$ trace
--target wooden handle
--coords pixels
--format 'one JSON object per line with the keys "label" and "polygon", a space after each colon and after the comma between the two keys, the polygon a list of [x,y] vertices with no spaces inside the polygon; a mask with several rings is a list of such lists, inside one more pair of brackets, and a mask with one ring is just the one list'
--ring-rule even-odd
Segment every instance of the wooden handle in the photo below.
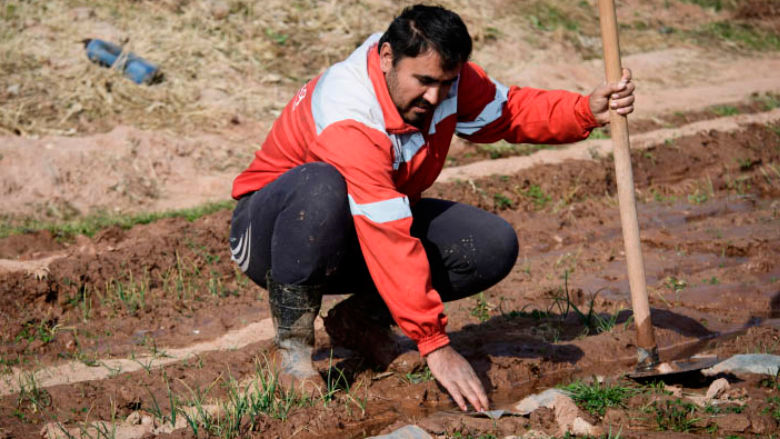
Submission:
{"label": "wooden handle", "polygon": [[[655,336],[650,317],[644,265],[641,250],[632,172],[627,118],[610,109],[611,136],[614,148],[614,156],[620,213],[627,263],[628,273],[634,317],[637,328],[637,346],[649,352],[657,351]],[[612,83],[620,81],[622,75],[615,8],[613,0],[598,0],[607,82]]]}

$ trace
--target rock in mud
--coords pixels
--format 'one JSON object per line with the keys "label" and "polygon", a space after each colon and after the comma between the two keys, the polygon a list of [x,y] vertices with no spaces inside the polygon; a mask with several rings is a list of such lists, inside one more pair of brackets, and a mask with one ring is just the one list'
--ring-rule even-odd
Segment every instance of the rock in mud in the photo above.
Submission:
{"label": "rock in mud", "polygon": [[764,374],[772,376],[776,376],[780,368],[780,356],[765,354],[744,354],[740,355],[736,355],[728,359],[717,364],[711,368],[702,370],[703,375],[712,376],[722,373],[733,373]]}
{"label": "rock in mud", "polygon": [[769,414],[757,413],[753,413],[749,415],[751,427],[751,431],[756,434],[761,435],[777,431],[777,424],[774,420]]}
{"label": "rock in mud", "polygon": [[717,399],[721,397],[730,387],[728,380],[724,378],[719,378],[712,383],[708,389],[706,393],[705,398],[707,400]]}
{"label": "rock in mud", "polygon": [[739,433],[744,432],[750,427],[750,422],[748,418],[743,415],[731,413],[712,419],[718,427],[718,432],[735,432]]}
{"label": "rock in mud", "polygon": [[531,413],[541,407],[552,408],[556,397],[560,395],[569,397],[568,393],[560,389],[550,388],[540,393],[526,397],[514,406],[514,411],[517,413],[525,416]]}
{"label": "rock in mud", "polygon": [[554,400],[554,408],[556,420],[561,435],[572,434],[576,436],[598,436],[602,433],[601,429],[591,424],[583,418],[579,416],[579,409],[574,401],[570,397],[563,395],[557,395]]}
{"label": "rock in mud", "polygon": [[388,434],[379,436],[374,436],[367,439],[433,439],[433,437],[424,430],[419,427],[415,425],[407,425]]}

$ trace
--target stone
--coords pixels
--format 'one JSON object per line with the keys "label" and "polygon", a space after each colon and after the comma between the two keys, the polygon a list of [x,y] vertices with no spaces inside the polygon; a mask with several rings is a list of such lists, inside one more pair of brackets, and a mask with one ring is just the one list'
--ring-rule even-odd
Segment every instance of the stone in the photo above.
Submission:
{"label": "stone", "polygon": [[731,387],[727,379],[723,378],[720,378],[712,382],[707,391],[705,397],[706,400],[718,399]]}
{"label": "stone", "polygon": [[690,401],[696,405],[700,407],[705,407],[709,404],[710,400],[708,400],[705,396],[699,395],[689,395],[685,398]]}
{"label": "stone", "polygon": [[577,436],[599,436],[601,433],[601,429],[594,426],[584,419],[579,416],[579,409],[574,401],[570,397],[563,395],[557,395],[554,400],[554,408],[556,421],[561,435],[570,434]]}
{"label": "stone", "polygon": [[751,430],[753,434],[763,435],[776,431],[778,427],[777,422],[770,416],[766,414],[757,413],[750,415]]}
{"label": "stone", "polygon": [[560,395],[568,397],[569,393],[563,390],[555,388],[550,388],[540,393],[526,397],[515,405],[513,411],[524,416],[529,414],[541,407],[552,408],[555,398]]}
{"label": "stone", "polygon": [[750,422],[746,415],[731,413],[723,416],[713,418],[713,421],[717,424],[719,432],[745,432],[750,426]]}
{"label": "stone", "polygon": [[723,373],[734,373],[763,374],[772,376],[776,376],[780,368],[780,356],[776,355],[762,354],[743,354],[737,355],[721,362],[710,368],[702,370],[703,375],[711,376]]}
{"label": "stone", "polygon": [[419,427],[415,425],[407,425],[388,434],[379,436],[373,436],[368,439],[433,439],[433,437],[424,430]]}
{"label": "stone", "polygon": [[141,415],[138,411],[134,411],[127,417],[125,422],[129,425],[141,425],[142,419]]}

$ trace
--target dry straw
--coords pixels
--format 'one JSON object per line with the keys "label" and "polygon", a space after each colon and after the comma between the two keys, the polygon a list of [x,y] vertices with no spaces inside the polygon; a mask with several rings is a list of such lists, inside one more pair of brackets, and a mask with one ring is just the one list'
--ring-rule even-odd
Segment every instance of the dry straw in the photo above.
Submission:
{"label": "dry straw", "polygon": [[[394,15],[414,1],[372,0],[5,0],[0,3],[0,135],[79,134],[108,130],[121,123],[148,129],[169,129],[178,133],[223,127],[235,118],[271,122],[299,86],[332,63],[342,59],[372,33],[383,31]],[[567,61],[601,57],[595,0],[445,0],[435,2],[456,11],[464,18],[476,42],[474,58],[498,79],[508,83],[523,83],[522,67],[539,62],[562,62],[561,52]],[[622,49],[626,54],[684,43],[686,32],[663,33],[657,29],[692,29],[727,15],[686,2],[662,0],[631,1],[620,3],[627,8]],[[86,38],[99,38],[123,44],[125,48],[161,66],[166,81],[153,86],[140,86],[87,60],[81,41]],[[750,4],[770,5],[772,0],[751,0]]]}
{"label": "dry straw", "polygon": [[[220,128],[236,117],[255,120],[271,120],[285,104],[296,88],[332,63],[342,59],[371,33],[383,30],[401,7],[412,3],[387,0],[351,1],[274,0],[256,1],[161,0],[33,1],[7,0],[0,7],[0,134],[70,134],[106,131],[118,124],[129,124],[148,129],[168,129],[183,133],[196,129]],[[124,45],[125,49],[161,66],[166,80],[154,86],[140,86],[122,77],[120,72],[100,67],[88,61],[81,41],[86,38],[100,38]],[[480,36],[486,21],[497,12],[477,9],[464,0],[440,2],[462,13],[474,34]]]}

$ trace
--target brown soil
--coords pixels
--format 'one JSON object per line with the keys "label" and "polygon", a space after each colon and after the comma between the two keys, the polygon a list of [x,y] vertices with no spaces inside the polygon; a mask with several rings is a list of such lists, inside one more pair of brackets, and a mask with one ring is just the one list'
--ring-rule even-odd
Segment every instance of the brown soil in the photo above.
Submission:
{"label": "brown soil", "polygon": [[[262,10],[242,1],[168,0],[158,2],[96,2],[80,8],[59,0],[47,10],[33,2],[13,2],[0,14],[10,31],[3,33],[0,87],[0,186],[4,225],[38,220],[63,221],[94,213],[121,215],[190,207],[227,198],[232,178],[246,166],[279,110],[301,82],[346,53],[390,16],[396,2],[299,4],[276,0]],[[47,424],[55,437],[103,422],[118,429],[117,437],[220,437],[216,431],[196,434],[178,417],[177,429],[150,430],[123,420],[149,416],[157,424],[201,395],[205,404],[228,404],[244,389],[234,384],[265,374],[272,333],[265,291],[249,282],[231,262],[227,244],[230,211],[224,210],[194,220],[168,219],[124,229],[117,226],[66,241],[45,231],[0,238],[0,439],[40,437]],[[652,319],[663,361],[702,353],[724,357],[744,353],[780,353],[780,126],[778,113],[780,56],[775,52],[748,52],[744,43],[700,32],[724,21],[777,36],[780,10],[774,0],[723,2],[724,8],[701,7],[702,1],[618,1],[624,66],[632,67],[637,85],[637,108],[630,120],[632,134],[645,133],[632,155]],[[455,140],[444,176],[425,195],[467,202],[497,213],[515,226],[521,246],[516,266],[505,280],[482,295],[446,304],[452,345],[470,361],[491,396],[491,408],[507,408],[533,391],[597,377],[635,390],[635,396],[602,413],[580,413],[613,437],[773,437],[780,429],[780,383],[771,377],[727,375],[732,386],[719,406],[693,407],[689,404],[717,377],[681,379],[682,398],[660,385],[644,386],[622,378],[635,367],[636,347],[611,157],[604,141],[567,161],[538,153],[531,164],[491,176],[488,165],[475,172],[454,166],[525,153],[502,144],[486,148]],[[334,393],[294,406],[286,419],[264,414],[237,418],[234,437],[359,438],[415,423],[437,437],[503,437],[535,430],[561,437],[552,409],[493,421],[459,414],[446,392],[431,379],[408,339],[405,352],[386,370],[373,370],[355,353],[331,343],[318,320],[315,365],[324,376],[339,375]],[[502,83],[590,92],[604,78],[595,2],[514,2],[499,0],[472,4],[443,2],[460,9],[475,36],[474,59]],[[155,87],[139,88],[113,72],[87,63],[70,30],[76,29],[117,41],[132,36],[133,49],[164,62],[169,79]],[[328,295],[323,312],[342,298]],[[145,21],[150,7],[158,21]]]}
{"label": "brown soil", "polygon": [[[716,105],[705,109],[693,111],[676,111],[641,119],[629,118],[629,131],[633,134],[639,134],[661,129],[676,128],[696,122],[714,119],[727,116],[741,114],[754,114],[768,111],[780,106],[780,95],[772,93],[761,94],[755,93],[747,100]],[[460,140],[455,142],[447,158],[446,166],[458,166],[481,161],[530,154],[540,149],[559,148],[555,145],[542,145],[520,144],[515,145],[504,143],[485,145]],[[609,125],[595,130],[590,138],[604,138],[610,135]]]}
{"label": "brown soil", "polygon": [[[530,168],[521,174],[436,185],[426,195],[468,202],[499,213],[517,228],[522,250],[510,277],[478,299],[473,298],[447,304],[453,345],[473,363],[497,407],[516,400],[535,389],[597,374],[614,377],[630,370],[635,355],[633,328],[629,304],[611,160],[573,161]],[[33,371],[73,359],[100,367],[106,358],[164,356],[166,350],[209,339],[268,316],[264,292],[237,275],[225,246],[230,212],[224,211],[190,222],[183,219],[164,220],[127,230],[107,229],[91,239],[82,237],[71,243],[59,243],[44,233],[11,237],[0,242],[4,257],[27,262],[54,256],[41,276],[17,269],[0,271],[0,326],[3,366]],[[780,139],[776,126],[755,125],[736,133],[708,132],[636,152],[633,158],[643,242],[654,322],[663,357],[686,350],[703,338],[748,326],[757,326],[715,344],[708,352],[725,355],[759,350],[778,353],[779,330],[768,319],[780,317],[778,200]],[[190,389],[205,388],[231,376],[239,380],[253,374],[257,356],[268,349],[268,341],[233,350],[208,352],[157,369],[110,373],[105,379],[52,386],[44,389],[51,401],[44,409],[32,410],[26,393],[5,395],[0,403],[0,424],[11,437],[30,437],[52,418],[70,427],[84,421],[122,419],[135,410],[152,411],[155,399],[163,411],[169,410],[168,389],[186,399]],[[426,413],[453,408],[446,394],[431,381],[412,384],[399,372],[386,376],[364,368],[351,353],[338,348],[331,361],[328,336],[318,331],[317,365],[323,373],[334,360],[352,381],[353,398],[366,398],[365,413],[342,391],[330,404],[297,409],[286,422],[263,417],[248,437],[286,437],[307,426],[297,437],[358,437],[419,419]],[[529,428],[553,431],[552,414],[541,411],[528,418],[506,418],[495,424],[452,415],[428,430],[507,433]],[[774,418],[761,414],[777,391],[747,380],[736,385],[748,406],[734,425],[746,425],[743,432],[757,435],[778,427]],[[586,325],[559,300],[566,295],[581,310],[592,308],[604,318],[615,315],[617,326],[605,332]],[[642,393],[619,413],[593,422],[633,419],[639,408],[652,404],[666,409],[667,396]],[[622,430],[625,437],[641,436],[655,429],[653,423],[633,421]],[[714,416],[692,431],[703,432],[725,422]],[[226,389],[212,385],[209,398],[227,398]]]}

